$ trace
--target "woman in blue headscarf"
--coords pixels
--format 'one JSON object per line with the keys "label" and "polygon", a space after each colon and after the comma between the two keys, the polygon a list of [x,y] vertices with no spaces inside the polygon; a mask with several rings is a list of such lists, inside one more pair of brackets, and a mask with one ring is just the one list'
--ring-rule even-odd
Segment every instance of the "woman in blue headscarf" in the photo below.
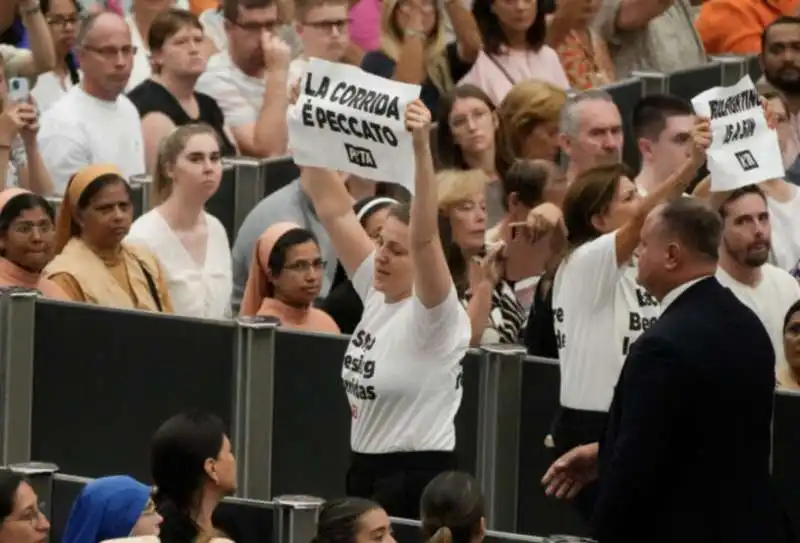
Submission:
{"label": "woman in blue headscarf", "polygon": [[163,519],[157,512],[151,497],[152,489],[128,476],[111,476],[96,479],[85,486],[73,505],[61,542],[66,543],[98,543],[106,540],[138,536],[159,535],[159,527]]}

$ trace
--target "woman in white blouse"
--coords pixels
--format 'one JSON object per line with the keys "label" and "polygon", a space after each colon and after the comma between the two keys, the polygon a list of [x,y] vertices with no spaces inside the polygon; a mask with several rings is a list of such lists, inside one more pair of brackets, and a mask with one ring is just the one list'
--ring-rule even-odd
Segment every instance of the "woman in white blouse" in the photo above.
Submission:
{"label": "woman in white blouse", "polygon": [[219,142],[213,128],[201,123],[179,127],[162,143],[153,180],[154,191],[159,205],[135,221],[127,239],[145,245],[156,255],[166,271],[168,286],[175,314],[190,316],[221,319],[230,315],[229,304],[232,287],[232,266],[228,240],[223,226],[216,218],[205,212],[204,206],[217,190],[223,177]]}

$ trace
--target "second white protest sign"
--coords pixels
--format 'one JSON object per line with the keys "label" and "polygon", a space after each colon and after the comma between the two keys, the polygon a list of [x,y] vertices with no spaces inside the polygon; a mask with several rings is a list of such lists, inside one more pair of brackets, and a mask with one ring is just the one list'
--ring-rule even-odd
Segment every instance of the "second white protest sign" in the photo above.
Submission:
{"label": "second white protest sign", "polygon": [[691,100],[697,114],[709,117],[713,136],[712,145],[707,153],[712,191],[725,191],[775,178],[782,178],[785,174],[782,157],[776,132],[769,128],[760,103],[760,97],[749,76],[745,76],[735,85],[728,87],[716,87],[703,92]]}
{"label": "second white protest sign", "polygon": [[411,136],[405,129],[404,115],[407,104],[419,97],[420,87],[390,80],[367,73],[357,67],[312,58],[300,80],[300,96],[288,113],[289,145],[296,164],[302,166],[314,166],[343,171],[373,180],[401,184],[413,192],[415,164]]}

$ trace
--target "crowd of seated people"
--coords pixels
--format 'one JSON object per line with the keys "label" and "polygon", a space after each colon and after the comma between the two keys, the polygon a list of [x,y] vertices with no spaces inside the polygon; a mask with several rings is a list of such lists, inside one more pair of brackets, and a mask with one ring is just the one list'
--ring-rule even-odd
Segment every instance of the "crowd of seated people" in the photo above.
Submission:
{"label": "crowd of seated people", "polygon": [[[675,71],[708,61],[688,1],[566,0],[549,12],[536,0],[431,1],[427,0],[222,0],[200,8],[168,1],[136,0],[103,9],[73,0],[13,0],[0,6],[0,274],[1,285],[37,288],[44,296],[81,303],[213,319],[262,316],[294,330],[350,335],[341,375],[352,418],[348,494],[377,501],[390,515],[416,516],[422,491],[439,473],[456,468],[454,419],[461,403],[461,361],[468,348],[497,343],[525,345],[530,352],[561,360],[560,412],[551,436],[557,453],[599,437],[628,347],[659,317],[661,307],[635,279],[637,250],[645,217],[656,205],[690,191],[705,157],[705,121],[696,117],[687,96],[649,95],[633,108],[633,133],[627,133],[620,106],[602,86],[641,70]],[[420,97],[401,113],[414,147],[414,196],[352,175],[311,167],[252,207],[232,236],[206,208],[223,181],[223,157],[277,158],[290,153],[287,114],[310,57],[357,65],[373,75],[420,86]],[[779,385],[796,389],[800,380],[795,342],[800,254],[799,193],[791,175],[798,163],[800,72],[800,18],[777,16],[760,30],[767,116],[777,130],[787,176],[731,193],[710,192],[708,180],[693,187],[693,197],[709,201],[724,223],[718,276],[759,318],[770,335]],[[229,442],[215,420],[172,420],[154,447],[153,468],[161,532],[189,542],[199,531],[218,535],[210,513],[236,480]],[[134,217],[131,179],[148,174],[151,208]],[[206,436],[188,449],[172,441],[169,425],[193,425]],[[634,137],[642,167],[635,173],[621,163],[625,138]],[[447,543],[442,524],[429,523],[429,536]],[[31,96],[20,100],[10,87],[26,80]],[[61,200],[57,217],[45,196]]]}

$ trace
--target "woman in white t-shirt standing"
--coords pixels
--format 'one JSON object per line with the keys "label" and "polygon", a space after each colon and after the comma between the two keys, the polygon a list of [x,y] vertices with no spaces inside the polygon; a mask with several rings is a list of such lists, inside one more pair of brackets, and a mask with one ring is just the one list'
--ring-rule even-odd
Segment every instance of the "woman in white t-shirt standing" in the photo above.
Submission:
{"label": "woman in white t-shirt standing", "polygon": [[344,185],[333,172],[308,168],[303,173],[303,182],[364,307],[363,317],[352,335],[345,357],[342,378],[352,414],[351,442],[352,460],[347,476],[347,495],[375,499],[391,515],[417,519],[419,512],[419,499],[426,484],[439,473],[456,468],[454,418],[462,400],[461,362],[470,342],[470,321],[456,294],[440,240],[437,222],[437,189],[429,142],[430,113],[418,99],[407,108],[405,122],[413,137],[416,166],[414,199],[410,206],[392,206],[375,245],[358,222]]}
{"label": "woman in white t-shirt standing", "polygon": [[[657,319],[660,310],[658,302],[637,284],[634,252],[639,243],[641,226],[652,209],[669,198],[680,197],[705,159],[705,150],[711,142],[708,121],[698,119],[693,132],[694,143],[690,155],[671,177],[659,185],[658,189],[645,196],[640,196],[625,167],[619,164],[597,166],[584,172],[570,185],[563,203],[563,213],[568,232],[568,253],[557,270],[553,286],[553,316],[561,370],[560,409],[554,422],[553,435],[557,456],[576,446],[596,441],[600,438],[617,380],[630,345]],[[579,496],[578,507],[582,514],[590,515],[593,498],[592,488],[588,486]]]}
{"label": "woman in white t-shirt standing", "polygon": [[218,189],[222,178],[221,150],[218,135],[212,127],[202,124],[192,124],[178,127],[162,143],[159,151],[153,185],[159,205],[136,220],[129,231],[127,241],[145,245],[157,256],[166,273],[168,286],[175,313],[180,315],[221,319],[230,316],[230,298],[232,290],[232,263],[227,234],[219,220],[205,211],[203,207]]}

